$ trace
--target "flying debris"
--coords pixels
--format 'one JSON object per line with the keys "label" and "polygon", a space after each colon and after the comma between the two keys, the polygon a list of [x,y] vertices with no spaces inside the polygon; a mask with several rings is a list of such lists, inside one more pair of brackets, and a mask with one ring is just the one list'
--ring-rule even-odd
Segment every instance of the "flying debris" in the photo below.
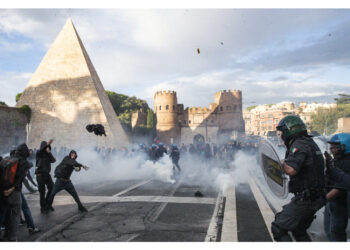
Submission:
{"label": "flying debris", "polygon": [[201,191],[196,191],[194,194],[195,197],[204,197],[203,193],[199,192]]}
{"label": "flying debris", "polygon": [[200,50],[201,49],[197,48],[197,53],[200,54]]}
{"label": "flying debris", "polygon": [[87,131],[90,133],[94,132],[96,136],[102,136],[102,135],[106,136],[105,130],[103,125],[99,124],[90,124],[86,126]]}
{"label": "flying debris", "polygon": [[224,43],[222,42],[219,43],[222,45],[224,45]]}

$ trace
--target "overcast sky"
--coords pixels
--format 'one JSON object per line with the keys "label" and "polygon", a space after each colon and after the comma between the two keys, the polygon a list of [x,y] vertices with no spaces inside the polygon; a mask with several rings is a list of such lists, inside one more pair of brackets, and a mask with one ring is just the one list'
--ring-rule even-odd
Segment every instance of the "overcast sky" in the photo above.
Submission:
{"label": "overcast sky", "polygon": [[225,89],[242,89],[244,106],[285,101],[332,102],[338,93],[350,93],[350,9],[270,9],[91,9],[87,10],[81,9],[68,10],[64,9],[0,9],[0,99],[10,105],[15,105],[15,93],[22,92],[50,46],[65,23],[67,18],[71,17],[90,57],[106,90],[110,90],[144,99],[153,107],[154,92],[160,90],[176,90],[179,102],[187,106],[207,106],[213,101],[215,92]]}

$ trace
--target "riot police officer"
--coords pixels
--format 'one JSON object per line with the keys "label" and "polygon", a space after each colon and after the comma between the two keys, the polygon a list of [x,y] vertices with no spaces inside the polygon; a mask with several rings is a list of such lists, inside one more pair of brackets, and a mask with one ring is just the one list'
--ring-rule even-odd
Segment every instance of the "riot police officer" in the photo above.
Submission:
{"label": "riot police officer", "polygon": [[180,152],[176,144],[173,144],[171,150],[170,157],[172,160],[173,166],[173,170],[175,170],[175,166],[177,168],[180,173],[181,171],[181,169],[178,163],[180,158]]}
{"label": "riot police officer", "polygon": [[273,235],[275,241],[292,241],[288,233],[292,233],[296,241],[311,241],[307,231],[314,219],[315,213],[325,204],[324,181],[324,161],[322,153],[317,145],[307,133],[306,126],[299,116],[293,115],[288,115],[281,120],[276,128],[287,149],[283,166],[285,173],[290,176],[289,187],[289,192],[295,195],[288,204],[283,207],[282,211],[275,214],[275,219],[272,223],[271,228]]}
{"label": "riot police officer", "polygon": [[[326,178],[326,187],[328,187],[327,193],[326,197],[328,201],[325,208],[324,217],[324,229],[326,234],[329,241],[347,241],[346,229],[348,224],[348,217],[347,192],[346,188],[342,187],[342,184],[331,178]],[[332,162],[333,165],[348,174],[350,174],[350,134],[344,133],[340,133],[332,136],[329,142],[330,146],[330,150],[334,158]],[[326,159],[329,158],[326,154]]]}

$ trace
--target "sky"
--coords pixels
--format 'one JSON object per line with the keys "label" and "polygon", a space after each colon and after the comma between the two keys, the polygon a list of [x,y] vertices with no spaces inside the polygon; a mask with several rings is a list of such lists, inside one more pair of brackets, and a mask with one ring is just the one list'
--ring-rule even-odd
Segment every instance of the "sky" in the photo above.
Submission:
{"label": "sky", "polygon": [[145,99],[152,109],[154,92],[161,90],[176,90],[179,103],[183,103],[185,107],[205,107],[214,101],[214,93],[221,90],[238,89],[242,91],[244,106],[275,103],[285,101],[327,102],[332,103],[339,93],[350,93],[350,9],[276,9],[200,8],[124,9],[118,8],[106,9],[9,9],[1,8],[0,13],[0,101],[4,101],[11,106],[15,105],[15,94],[23,91],[50,46],[69,17],[71,17],[105,89]]}

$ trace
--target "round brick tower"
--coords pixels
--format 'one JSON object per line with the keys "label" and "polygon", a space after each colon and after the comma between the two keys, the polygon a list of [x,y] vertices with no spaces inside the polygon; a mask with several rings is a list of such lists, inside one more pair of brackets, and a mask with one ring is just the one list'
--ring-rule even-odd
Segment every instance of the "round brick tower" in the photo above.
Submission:
{"label": "round brick tower", "polygon": [[157,91],[154,96],[154,109],[157,119],[157,126],[156,126],[158,138],[164,143],[168,144],[173,143],[178,143],[180,136],[180,128],[178,123],[177,100],[177,96],[175,91]]}

